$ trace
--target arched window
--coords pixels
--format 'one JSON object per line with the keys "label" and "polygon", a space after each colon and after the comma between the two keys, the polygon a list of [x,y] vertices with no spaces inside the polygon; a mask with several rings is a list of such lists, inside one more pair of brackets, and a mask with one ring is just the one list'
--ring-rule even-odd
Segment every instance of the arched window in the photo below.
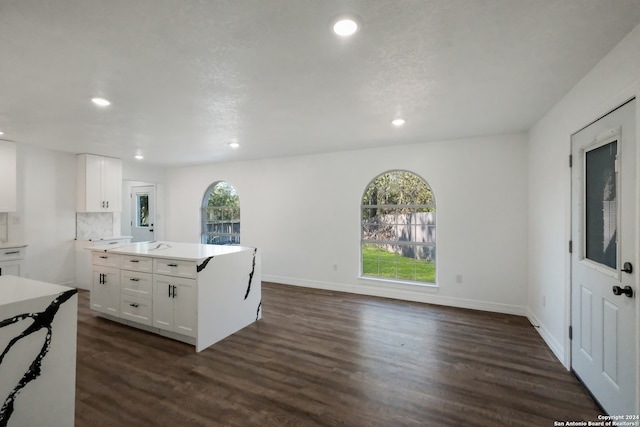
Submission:
{"label": "arched window", "polygon": [[381,174],[371,181],[364,193],[361,206],[361,276],[386,280],[428,283],[436,283],[436,232],[435,198],[431,189],[427,182],[417,175],[407,171],[395,170]]}
{"label": "arched window", "polygon": [[218,244],[223,245],[236,244],[240,244],[240,207],[239,198],[233,186],[224,181],[218,181],[209,186],[203,198],[201,212],[201,242],[205,244]]}

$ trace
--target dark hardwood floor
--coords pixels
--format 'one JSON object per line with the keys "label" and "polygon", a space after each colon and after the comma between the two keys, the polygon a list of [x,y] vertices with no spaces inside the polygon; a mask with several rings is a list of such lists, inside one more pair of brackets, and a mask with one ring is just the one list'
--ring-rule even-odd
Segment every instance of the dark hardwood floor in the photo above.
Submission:
{"label": "dark hardwood floor", "polygon": [[506,315],[263,283],[263,319],[198,354],[191,346],[99,318],[88,307],[88,292],[82,290],[79,301],[76,411],[76,426],[423,426],[554,426],[554,421],[596,420],[599,410],[572,374],[565,370],[525,318]]}

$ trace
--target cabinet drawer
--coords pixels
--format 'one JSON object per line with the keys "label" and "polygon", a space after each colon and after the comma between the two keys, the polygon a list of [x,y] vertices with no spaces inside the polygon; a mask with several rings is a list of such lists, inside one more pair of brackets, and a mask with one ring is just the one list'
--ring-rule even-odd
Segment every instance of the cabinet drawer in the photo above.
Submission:
{"label": "cabinet drawer", "polygon": [[151,273],[153,264],[152,262],[152,258],[146,257],[135,256],[125,255],[121,255],[120,264],[121,269],[143,272]]}
{"label": "cabinet drawer", "polygon": [[119,255],[116,255],[104,252],[93,252],[92,257],[92,261],[93,265],[97,265],[102,266],[119,268]]}
{"label": "cabinet drawer", "polygon": [[153,260],[153,273],[158,274],[180,277],[191,278],[197,278],[196,262],[192,261],[161,259],[157,258]]}
{"label": "cabinet drawer", "polygon": [[6,248],[0,250],[0,261],[4,261],[22,259],[24,258],[24,249],[26,248]]}
{"label": "cabinet drawer", "polygon": [[153,283],[151,273],[146,273],[121,270],[121,292],[122,294],[145,299],[151,299]]}
{"label": "cabinet drawer", "polygon": [[120,317],[128,320],[147,325],[151,325],[151,318],[152,308],[151,301],[148,300],[127,295],[123,295],[121,298]]}

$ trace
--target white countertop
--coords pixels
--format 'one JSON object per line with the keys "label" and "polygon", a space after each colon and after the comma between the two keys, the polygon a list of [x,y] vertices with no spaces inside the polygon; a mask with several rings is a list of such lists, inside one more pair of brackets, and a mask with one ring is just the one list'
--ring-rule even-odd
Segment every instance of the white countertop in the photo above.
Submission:
{"label": "white countertop", "polygon": [[212,245],[192,243],[172,242],[156,241],[154,242],[143,242],[126,244],[113,246],[95,246],[87,248],[88,250],[101,251],[117,254],[145,256],[160,258],[166,258],[192,260],[200,260],[217,256],[245,251],[253,251],[254,248],[242,246],[220,245]]}
{"label": "white countertop", "polygon": [[113,236],[111,237],[95,237],[77,238],[74,240],[81,241],[87,241],[91,242],[100,241],[108,241],[124,239],[130,239],[134,237],[132,236]]}
{"label": "white countertop", "polygon": [[73,289],[69,287],[24,278],[10,275],[0,276],[0,306],[7,305],[36,298],[47,296],[57,295]]}
{"label": "white countertop", "polygon": [[10,242],[6,242],[4,243],[0,243],[0,249],[16,248],[20,248],[28,246],[26,245],[28,244],[20,243]]}

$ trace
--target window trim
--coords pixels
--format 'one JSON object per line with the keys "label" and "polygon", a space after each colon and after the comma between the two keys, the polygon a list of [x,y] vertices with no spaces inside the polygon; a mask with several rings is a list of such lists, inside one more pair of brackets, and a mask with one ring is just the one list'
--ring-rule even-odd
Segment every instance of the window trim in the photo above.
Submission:
{"label": "window trim", "polygon": [[[200,208],[200,242],[203,244],[210,244],[214,245],[219,243],[205,243],[205,236],[211,236],[212,239],[216,237],[228,237],[232,239],[237,236],[237,243],[232,243],[228,245],[241,245],[241,234],[240,230],[241,220],[241,214],[240,199],[234,186],[226,180],[217,180],[208,186],[203,196]],[[228,209],[238,209],[238,218],[237,222],[239,230],[238,233],[218,233],[206,232],[207,213],[209,209],[223,210]],[[238,198],[238,206],[209,206],[208,204],[209,196],[217,186],[222,183],[224,183],[232,188]],[[231,222],[236,223],[235,221],[231,220]]]}
{"label": "window trim", "polygon": [[[360,211],[359,215],[360,225],[359,260],[359,279],[369,281],[392,284],[396,284],[438,288],[438,279],[437,256],[434,262],[435,269],[434,282],[427,282],[397,278],[397,269],[395,278],[364,275],[363,268],[364,270],[363,246],[366,244],[375,244],[401,246],[426,247],[437,248],[437,233],[433,243],[425,243],[404,241],[376,240],[365,240],[364,236],[365,230],[364,231],[363,215],[364,209],[369,209],[373,207],[380,209],[384,209],[395,208],[399,206],[405,207],[411,209],[415,212],[419,209],[433,209],[432,213],[434,218],[434,223],[437,229],[437,218],[436,197],[432,187],[423,177],[416,173],[408,170],[400,169],[392,169],[376,175],[365,187],[360,200]],[[364,199],[366,194],[371,185],[379,178],[384,175],[395,172],[406,173],[416,176],[430,189],[433,202],[426,204],[412,204],[402,205],[394,204],[364,205]]]}

